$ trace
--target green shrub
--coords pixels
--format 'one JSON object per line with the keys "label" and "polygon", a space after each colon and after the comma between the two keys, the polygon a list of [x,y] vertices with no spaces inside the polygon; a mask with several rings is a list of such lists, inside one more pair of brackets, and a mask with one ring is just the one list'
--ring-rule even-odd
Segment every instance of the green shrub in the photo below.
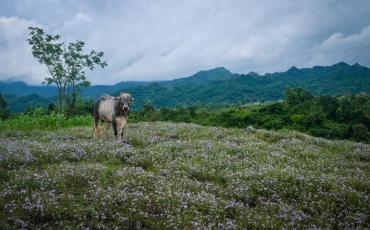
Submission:
{"label": "green shrub", "polygon": [[302,114],[294,114],[290,116],[290,118],[294,123],[299,124],[303,124],[304,120],[304,115]]}
{"label": "green shrub", "polygon": [[368,137],[368,130],[366,126],[360,123],[361,124],[357,124],[352,127],[352,135],[355,140],[366,140]]}

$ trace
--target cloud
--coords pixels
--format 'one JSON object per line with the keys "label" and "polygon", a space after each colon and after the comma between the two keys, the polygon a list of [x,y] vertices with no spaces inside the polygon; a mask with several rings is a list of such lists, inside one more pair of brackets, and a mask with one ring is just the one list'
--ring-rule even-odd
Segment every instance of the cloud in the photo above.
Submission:
{"label": "cloud", "polygon": [[0,17],[0,76],[1,76],[0,80],[22,80],[29,83],[33,83],[40,82],[40,76],[45,76],[46,70],[35,61],[32,56],[31,50],[26,40],[28,31],[26,30],[30,26],[41,26],[35,22],[15,17]]}
{"label": "cloud", "polygon": [[347,62],[357,62],[369,64],[368,55],[370,48],[370,25],[361,30],[359,33],[349,34],[351,35],[346,36],[342,33],[338,32],[331,35],[325,40],[316,48],[315,53],[311,62],[314,63],[330,64],[331,63],[339,60]]}
{"label": "cloud", "polygon": [[[58,0],[38,1],[21,0],[9,5],[9,0],[4,0],[0,5],[0,15],[6,20],[14,17],[18,20],[11,26],[19,31],[29,23],[37,23],[46,26],[49,33],[60,34],[68,41],[81,40],[86,42],[87,48],[105,52],[108,68],[86,73],[94,84],[112,84],[119,81],[130,80],[157,80],[170,79],[187,76],[197,71],[222,66],[230,69],[234,72],[243,73],[254,71],[262,73],[287,70],[290,66],[307,67],[313,65],[326,65],[341,61],[354,62],[370,65],[368,30],[370,23],[370,4],[365,0],[352,1],[336,0],[305,0],[301,1],[273,0],[262,1],[242,0],[226,1],[222,0],[154,1],[137,0],[117,1]],[[32,76],[28,82],[37,84],[42,81],[42,66],[36,63],[29,54],[26,43],[22,42],[26,38],[23,31],[10,41],[6,38],[2,39],[1,49],[20,60],[13,58],[14,68],[8,68],[10,61],[0,64],[0,80],[5,76]],[[7,33],[1,28],[0,34]]]}

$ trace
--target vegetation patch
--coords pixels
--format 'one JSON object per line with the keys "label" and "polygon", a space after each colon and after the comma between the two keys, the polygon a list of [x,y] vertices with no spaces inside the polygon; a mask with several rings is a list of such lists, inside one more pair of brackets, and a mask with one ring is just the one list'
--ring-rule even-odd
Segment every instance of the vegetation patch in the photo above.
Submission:
{"label": "vegetation patch", "polygon": [[158,228],[218,228],[222,229],[263,228],[369,228],[370,189],[368,160],[370,153],[370,145],[348,141],[332,141],[287,130],[277,131],[256,130],[247,133],[244,129],[228,129],[181,123],[154,122],[129,124],[126,130],[126,143],[114,142],[112,132],[109,139],[93,140],[91,127],[76,127],[54,130],[17,131],[3,128],[0,133],[0,226],[5,229],[18,228]]}

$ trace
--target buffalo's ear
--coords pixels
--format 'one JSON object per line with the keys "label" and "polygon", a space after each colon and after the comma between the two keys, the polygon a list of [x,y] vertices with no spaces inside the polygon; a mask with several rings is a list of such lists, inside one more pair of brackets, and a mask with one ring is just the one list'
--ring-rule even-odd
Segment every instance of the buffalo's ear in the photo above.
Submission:
{"label": "buffalo's ear", "polygon": [[120,114],[122,110],[123,106],[123,102],[121,100],[117,99],[117,101],[114,110],[115,108],[115,113],[118,114]]}
{"label": "buffalo's ear", "polygon": [[131,95],[131,102],[134,102],[135,100]]}

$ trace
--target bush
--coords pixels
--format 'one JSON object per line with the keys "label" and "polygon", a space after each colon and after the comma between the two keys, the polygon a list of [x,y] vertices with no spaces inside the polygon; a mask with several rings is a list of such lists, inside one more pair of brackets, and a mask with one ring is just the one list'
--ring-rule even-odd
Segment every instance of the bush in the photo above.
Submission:
{"label": "bush", "polygon": [[0,120],[4,120],[9,118],[10,116],[10,110],[7,106],[7,103],[4,98],[3,99],[1,92],[0,95]]}
{"label": "bush", "polygon": [[285,93],[285,100],[288,105],[293,107],[307,101],[310,101],[314,99],[314,96],[307,91],[302,88],[289,88],[291,89],[287,89]]}
{"label": "bush", "polygon": [[69,106],[67,106],[64,108],[64,112],[68,117],[72,117],[76,115],[80,115],[93,114],[94,105],[94,101],[91,99],[87,100],[79,100],[73,107]]}
{"label": "bush", "polygon": [[357,124],[352,127],[352,137],[356,140],[366,140],[368,137],[368,130],[366,126],[360,123],[361,124]]}
{"label": "bush", "polygon": [[0,120],[5,120],[9,118],[10,116],[10,109],[8,108],[0,108]]}
{"label": "bush", "polygon": [[299,124],[303,124],[304,122],[304,117],[306,117],[302,114],[293,114],[293,116],[292,114],[290,118],[293,122],[294,123]]}

